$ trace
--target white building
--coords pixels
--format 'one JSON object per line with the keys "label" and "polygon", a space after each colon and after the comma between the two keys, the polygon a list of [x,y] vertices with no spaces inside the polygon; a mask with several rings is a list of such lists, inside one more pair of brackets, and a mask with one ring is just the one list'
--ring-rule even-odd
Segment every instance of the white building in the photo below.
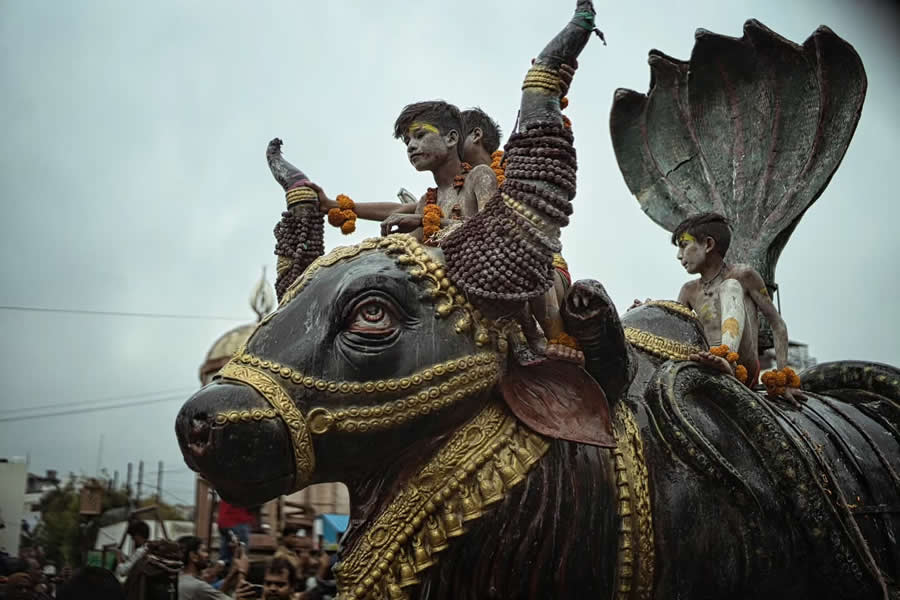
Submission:
{"label": "white building", "polygon": [[27,466],[24,460],[9,459],[0,459],[0,549],[14,556],[18,556],[21,530],[21,523],[24,515],[27,474]]}

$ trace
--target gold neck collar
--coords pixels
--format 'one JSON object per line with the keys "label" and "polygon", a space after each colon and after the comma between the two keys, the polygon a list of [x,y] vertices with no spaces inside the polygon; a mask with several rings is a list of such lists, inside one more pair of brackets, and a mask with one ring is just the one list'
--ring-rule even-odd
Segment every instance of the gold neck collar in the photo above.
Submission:
{"label": "gold neck collar", "polygon": [[506,493],[523,480],[529,471],[543,456],[549,447],[549,441],[523,426],[498,401],[492,401],[479,414],[453,434],[449,441],[407,482],[402,490],[347,553],[335,568],[341,600],[359,600],[377,598],[401,600],[409,597],[404,589],[419,583],[416,574],[437,563],[437,555],[448,547],[448,539],[464,535],[463,523],[481,517],[486,507],[503,499]]}

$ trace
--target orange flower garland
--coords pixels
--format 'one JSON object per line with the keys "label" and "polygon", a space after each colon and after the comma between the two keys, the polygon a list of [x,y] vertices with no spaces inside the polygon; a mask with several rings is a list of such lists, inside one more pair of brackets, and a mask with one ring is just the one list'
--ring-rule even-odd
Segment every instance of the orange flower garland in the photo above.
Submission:
{"label": "orange flower garland", "polygon": [[338,207],[328,210],[328,221],[330,225],[340,228],[343,234],[350,234],[354,232],[357,215],[354,210],[355,204],[351,198],[343,194],[339,194],[336,199]]}
{"label": "orange flower garland", "polygon": [[799,377],[792,368],[786,367],[780,370],[768,371],[762,375],[762,383],[766,386],[767,394],[771,397],[778,397],[784,395],[787,387],[796,388],[800,388],[802,383]]}
{"label": "orange flower garland", "polygon": [[465,182],[466,175],[471,171],[472,167],[469,163],[463,162],[461,165],[461,172],[454,177],[454,181],[453,185],[456,190],[461,189]]}
{"label": "orange flower garland", "polygon": [[428,188],[426,195],[426,203],[423,210],[423,237],[426,242],[440,230],[443,213],[441,209],[437,204],[437,188]]}
{"label": "orange flower garland", "polygon": [[505,177],[505,165],[503,164],[504,152],[501,150],[497,150],[492,153],[491,157],[492,161],[490,166],[497,178],[498,186],[503,184]]}
{"label": "orange flower garland", "polygon": [[740,382],[745,384],[747,383],[748,373],[746,368],[742,365],[735,365],[739,359],[739,354],[731,351],[727,345],[721,345],[710,348],[710,353],[715,356],[725,358],[725,360],[731,364],[734,370],[735,376]]}
{"label": "orange flower garland", "polygon": [[576,350],[580,350],[580,346],[575,338],[564,332],[563,332],[547,341],[549,344],[553,344],[565,346],[569,347]]}

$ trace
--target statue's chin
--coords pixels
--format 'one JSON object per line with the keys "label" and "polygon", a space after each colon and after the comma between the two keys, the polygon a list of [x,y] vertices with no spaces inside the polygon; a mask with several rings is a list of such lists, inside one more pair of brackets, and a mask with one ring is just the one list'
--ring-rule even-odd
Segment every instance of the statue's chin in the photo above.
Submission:
{"label": "statue's chin", "polygon": [[213,486],[221,498],[230,503],[240,506],[250,506],[262,504],[279,496],[293,492],[295,488],[293,475],[279,479],[264,481],[238,481],[234,480],[213,482]]}

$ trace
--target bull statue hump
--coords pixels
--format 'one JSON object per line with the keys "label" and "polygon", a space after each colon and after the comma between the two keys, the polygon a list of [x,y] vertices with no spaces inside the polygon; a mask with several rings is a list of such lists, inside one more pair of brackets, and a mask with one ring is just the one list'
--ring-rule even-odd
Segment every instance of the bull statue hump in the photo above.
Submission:
{"label": "bull statue hump", "polygon": [[531,364],[518,359],[527,343],[520,316],[528,302],[552,286],[553,259],[575,195],[573,135],[562,122],[557,74],[561,64],[573,65],[593,31],[594,11],[590,0],[579,0],[574,17],[536,58],[523,83],[519,125],[505,148],[510,159],[555,159],[572,171],[571,182],[535,169],[508,169],[535,179],[509,177],[485,207],[430,246],[399,233],[324,252],[321,211],[306,176],[282,157],[280,139],[270,143],[266,159],[289,204],[276,229],[279,308],[267,316],[216,378],[186,401],[176,420],[176,432],[186,464],[209,480],[225,500],[242,505],[257,504],[315,483],[341,481],[350,489],[351,516],[335,570],[341,600],[614,598],[618,600],[737,598],[886,598],[896,590],[900,561],[896,540],[900,517],[900,370],[885,365],[847,362],[823,365],[802,373],[808,400],[799,410],[770,403],[729,376],[707,370],[687,357],[709,348],[701,325],[691,310],[675,302],[651,301],[620,317],[600,282],[575,281],[560,309],[567,328],[585,352],[584,368],[562,360]]}

